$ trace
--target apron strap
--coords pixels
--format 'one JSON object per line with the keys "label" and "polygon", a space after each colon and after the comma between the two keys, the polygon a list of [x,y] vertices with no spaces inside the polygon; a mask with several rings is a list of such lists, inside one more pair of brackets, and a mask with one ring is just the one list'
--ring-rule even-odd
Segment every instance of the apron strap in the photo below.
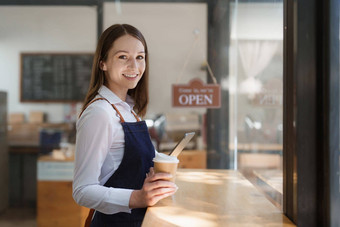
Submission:
{"label": "apron strap", "polygon": [[89,213],[85,221],[84,226],[85,227],[90,227],[93,215],[95,210],[94,209],[90,209]]}
{"label": "apron strap", "polygon": [[[120,118],[120,122],[122,123],[126,122],[125,121],[119,110],[117,109],[115,105],[110,103],[107,99],[103,98],[98,98],[94,99],[85,106],[85,107],[80,114],[79,117],[80,118],[85,109],[91,104],[96,101],[100,100],[104,100],[108,102],[114,109],[119,116]],[[140,120],[136,114],[135,114],[133,110],[131,110],[131,112],[139,123]]]}
{"label": "apron strap", "polygon": [[134,116],[136,119],[138,123],[140,120],[139,118],[133,110],[131,110],[131,112]]}
{"label": "apron strap", "polygon": [[[118,114],[120,117],[121,123],[124,123],[125,121],[121,114],[114,104],[111,104],[112,106]],[[134,112],[132,109],[131,112],[133,114],[137,121],[138,123],[140,121],[138,117]]]}
{"label": "apron strap", "polygon": [[106,99],[102,98],[98,98],[94,99],[88,103],[85,107],[81,112],[79,115],[79,119],[80,118],[85,109],[91,104],[96,101],[100,100],[104,100],[108,101]]}
{"label": "apron strap", "polygon": [[115,105],[110,103],[113,108],[114,108],[116,112],[119,116],[120,118],[120,122],[122,123],[126,122],[125,121],[118,109],[117,109]]}

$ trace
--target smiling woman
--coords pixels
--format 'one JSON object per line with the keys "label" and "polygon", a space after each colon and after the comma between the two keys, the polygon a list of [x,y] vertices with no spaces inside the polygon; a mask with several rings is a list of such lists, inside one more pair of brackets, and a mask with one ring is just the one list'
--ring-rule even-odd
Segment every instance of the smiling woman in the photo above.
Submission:
{"label": "smiling woman", "polygon": [[174,183],[169,181],[172,175],[165,173],[154,173],[152,160],[156,152],[151,142],[146,123],[139,118],[137,114],[141,116],[145,114],[148,101],[148,70],[147,47],[144,37],[135,27],[125,24],[115,24],[105,30],[101,36],[95,53],[90,86],[80,117],[77,123],[77,130],[73,192],[73,197],[78,204],[92,209],[87,219],[86,226],[96,227],[103,226],[141,226],[147,206],[152,206],[160,200],[174,194],[178,188]]}

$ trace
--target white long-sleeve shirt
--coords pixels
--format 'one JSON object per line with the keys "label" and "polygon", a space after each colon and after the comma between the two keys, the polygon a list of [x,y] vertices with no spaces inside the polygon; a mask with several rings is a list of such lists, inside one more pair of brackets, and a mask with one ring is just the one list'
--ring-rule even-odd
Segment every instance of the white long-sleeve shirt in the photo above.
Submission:
{"label": "white long-sleeve shirt", "polygon": [[[126,212],[130,213],[129,204],[130,197],[133,190],[108,187],[103,186],[110,177],[118,168],[122,160],[124,152],[124,133],[121,125],[119,116],[113,108],[104,100],[98,100],[87,107],[77,122],[76,150],[75,155],[75,164],[73,186],[73,197],[79,205],[92,208],[106,214],[112,214],[120,212]],[[133,108],[133,100],[128,96],[126,103],[120,99],[110,90],[106,86],[102,86],[99,90],[99,94],[95,97],[103,97],[116,106],[126,122],[137,122],[134,116],[131,112]]]}

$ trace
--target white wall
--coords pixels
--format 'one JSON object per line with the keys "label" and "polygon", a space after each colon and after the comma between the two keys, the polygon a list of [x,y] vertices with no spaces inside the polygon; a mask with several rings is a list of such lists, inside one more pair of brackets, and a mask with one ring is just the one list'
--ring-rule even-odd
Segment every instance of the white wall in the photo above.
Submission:
{"label": "white wall", "polygon": [[20,52],[94,52],[96,43],[96,7],[43,7],[31,6],[27,7],[15,6],[8,7],[0,6],[0,90],[8,92],[8,109],[9,113],[18,112],[23,112],[28,116],[29,112],[34,110],[47,112],[48,120],[52,122],[62,122],[66,113],[70,110],[70,104],[30,103],[20,103],[20,92],[19,88],[20,74]]}
{"label": "white wall", "polygon": [[[200,66],[207,58],[207,5],[202,3],[104,3],[104,29],[115,23],[128,23],[138,28],[144,35],[148,44],[150,60],[150,103],[148,111],[149,116],[159,113],[184,112],[206,112],[203,108],[194,109],[184,108],[173,108],[171,105],[171,85],[176,83],[176,78],[180,75],[185,62],[190,52],[192,52],[179,83],[187,83],[193,78],[197,77],[205,81],[207,75],[205,71],[200,70]],[[193,34],[195,29],[199,30],[198,40],[195,46],[192,45],[197,37]]]}

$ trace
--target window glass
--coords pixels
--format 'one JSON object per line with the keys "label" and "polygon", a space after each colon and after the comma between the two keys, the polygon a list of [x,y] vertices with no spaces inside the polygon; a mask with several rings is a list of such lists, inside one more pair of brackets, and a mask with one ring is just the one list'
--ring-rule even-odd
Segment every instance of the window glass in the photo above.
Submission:
{"label": "window glass", "polygon": [[231,4],[231,33],[229,54],[230,74],[229,78],[230,104],[230,148],[234,154],[234,167],[239,170],[256,186],[263,191],[274,204],[281,208],[282,198],[282,155],[283,90],[283,1],[262,2],[254,1],[236,1]]}

